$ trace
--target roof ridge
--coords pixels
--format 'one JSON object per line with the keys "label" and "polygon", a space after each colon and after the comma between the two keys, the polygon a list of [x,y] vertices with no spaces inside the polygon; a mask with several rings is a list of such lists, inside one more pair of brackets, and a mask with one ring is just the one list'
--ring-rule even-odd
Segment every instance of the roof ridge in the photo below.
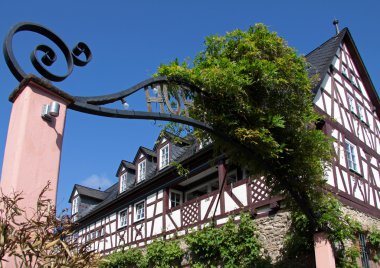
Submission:
{"label": "roof ridge", "polygon": [[344,36],[349,29],[346,26],[344,29],[337,34],[333,36],[311,51],[305,55],[305,57],[309,56],[311,54],[315,51],[322,48],[324,46],[332,40],[332,39],[337,38],[342,38],[342,36]]}
{"label": "roof ridge", "polygon": [[74,187],[78,186],[92,190],[103,192],[104,192],[104,191],[97,189],[82,185],[78,184],[75,184]]}
{"label": "roof ridge", "polygon": [[140,146],[140,148],[145,149],[151,152],[154,152],[155,154],[155,151],[144,146]]}

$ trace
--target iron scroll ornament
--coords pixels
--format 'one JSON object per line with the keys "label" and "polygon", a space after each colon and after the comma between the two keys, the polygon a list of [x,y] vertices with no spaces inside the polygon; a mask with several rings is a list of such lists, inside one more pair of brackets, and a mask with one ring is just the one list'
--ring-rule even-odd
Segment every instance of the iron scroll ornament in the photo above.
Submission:
{"label": "iron scroll ornament", "polygon": [[[215,132],[212,127],[207,124],[194,119],[190,118],[188,114],[189,102],[183,97],[185,89],[194,92],[199,92],[199,89],[183,80],[171,79],[164,77],[154,77],[146,80],[128,89],[116,93],[100,96],[85,97],[83,96],[74,96],[73,101],[67,108],[85,113],[101,116],[110,117],[136,119],[144,119],[168,121],[186,124],[195,127],[211,132]],[[46,69],[57,61],[57,55],[51,47],[43,44],[37,45],[35,49],[31,52],[30,58],[33,65],[39,74],[46,79],[55,82],[60,82],[67,78],[72,72],[74,65],[80,66],[84,66],[90,62],[92,58],[92,53],[88,46],[84,43],[80,41],[71,51],[63,40],[53,32],[42,25],[28,22],[21,22],[12,27],[5,39],[3,46],[3,53],[8,67],[16,79],[20,82],[28,76],[20,66],[13,52],[13,38],[16,33],[27,31],[36,33],[45,37],[51,41],[60,49],[66,60],[67,70],[66,74],[62,75],[57,75]],[[125,98],[140,90],[144,90],[146,94],[147,111],[138,111],[119,109],[113,109],[102,106],[119,101],[123,102]],[[167,88],[168,85],[175,86],[179,89],[174,98],[177,103],[177,108],[176,110],[171,107]],[[149,89],[158,89],[157,96],[152,98],[149,94]],[[160,110],[156,112],[152,111],[152,103],[157,103]],[[41,59],[38,59],[37,53],[42,53]],[[80,58],[83,53],[85,60]],[[61,92],[68,94],[60,89]]]}
{"label": "iron scroll ornament", "polygon": [[[5,39],[3,46],[3,52],[6,63],[14,76],[20,82],[27,76],[18,63],[15,56],[14,56],[12,43],[14,35],[19,32],[28,31],[37,33],[49,39],[60,49],[64,56],[67,64],[67,72],[63,75],[58,75],[51,72],[43,66],[51,66],[55,63],[57,58],[56,54],[52,48],[43,44],[38,45],[32,52],[30,56],[31,61],[35,69],[45,78],[51,81],[58,82],[62,81],[68,77],[72,73],[73,65],[84,66],[92,60],[92,54],[88,46],[84,42],[79,42],[71,51],[65,43],[54,33],[45,27],[38,24],[27,22],[21,22],[12,27]],[[44,53],[40,61],[37,56],[38,51]],[[82,52],[85,56],[85,60],[79,59]]]}

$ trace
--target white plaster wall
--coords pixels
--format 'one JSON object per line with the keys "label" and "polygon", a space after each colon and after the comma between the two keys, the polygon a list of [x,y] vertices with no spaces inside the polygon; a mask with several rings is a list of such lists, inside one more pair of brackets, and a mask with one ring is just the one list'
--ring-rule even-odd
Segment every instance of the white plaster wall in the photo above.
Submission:
{"label": "white plaster wall", "polygon": [[239,208],[239,207],[231,198],[227,193],[224,193],[225,203],[225,212],[228,212],[233,210]]}
{"label": "white plaster wall", "polygon": [[154,222],[153,233],[153,235],[157,235],[161,233],[162,233],[163,229],[163,218],[164,217],[160,216],[156,218]]}
{"label": "white plaster wall", "polygon": [[319,89],[315,97],[314,98],[313,103],[318,107],[323,110],[324,110],[323,102],[321,94],[321,92]]}
{"label": "white plaster wall", "polygon": [[158,193],[158,197],[157,195],[158,199],[163,198],[163,190],[160,190]]}
{"label": "white plaster wall", "polygon": [[149,205],[151,206],[147,206],[146,211],[146,217],[149,218],[153,217],[154,213],[154,205]]}
{"label": "white plaster wall", "polygon": [[248,205],[247,190],[247,185],[245,184],[243,184],[239,186],[232,189],[233,194],[235,195],[244,206],[246,206]]}
{"label": "white plaster wall", "polygon": [[156,214],[164,213],[163,212],[163,201],[159,201],[157,204],[156,210]]}

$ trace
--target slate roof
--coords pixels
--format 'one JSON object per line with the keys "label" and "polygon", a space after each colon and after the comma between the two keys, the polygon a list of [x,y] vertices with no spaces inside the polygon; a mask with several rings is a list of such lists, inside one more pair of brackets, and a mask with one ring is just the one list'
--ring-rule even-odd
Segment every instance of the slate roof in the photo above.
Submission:
{"label": "slate roof", "polygon": [[89,209],[82,212],[81,213],[81,218],[89,214],[95,209],[97,209],[101,205],[102,207],[109,203],[113,200],[117,198],[119,191],[119,184],[118,182],[114,184],[105,191],[104,192],[106,195],[106,197],[97,205],[89,208]]}
{"label": "slate roof", "polygon": [[135,168],[134,164],[128,161],[124,160],[122,160],[122,165],[127,168],[135,170]]}
{"label": "slate roof", "polygon": [[189,145],[193,143],[193,139],[191,135],[189,135],[185,137],[181,137],[167,131],[163,131],[158,137],[155,143],[153,150],[156,150],[159,141],[164,137],[171,141],[175,141],[175,143],[179,143],[183,145]]}
{"label": "slate roof", "polygon": [[140,148],[144,153],[153,157],[157,157],[157,156],[156,152],[153,151],[147,148],[141,146]]}
{"label": "slate roof", "polygon": [[374,86],[358,50],[354,41],[348,28],[344,28],[340,33],[332,37],[325,42],[321,45],[309,53],[305,56],[307,61],[310,65],[308,71],[310,75],[319,74],[320,79],[319,83],[315,86],[313,90],[315,95],[319,88],[333,61],[334,56],[343,40],[349,44],[352,50],[351,53],[356,54],[358,61],[359,66],[356,67],[361,70],[362,79],[368,80],[367,92],[372,100],[373,104],[376,108],[376,113],[380,118],[380,99],[378,94]]}
{"label": "slate roof", "polygon": [[310,75],[319,74],[320,81],[314,89],[314,91],[318,90],[319,86],[326,74],[341,43],[348,30],[346,27],[340,33],[332,37],[321,45],[309,53],[305,56],[307,61],[310,65],[308,71]]}
{"label": "slate roof", "polygon": [[[83,188],[103,193],[105,197],[95,206],[91,207],[87,210],[81,212],[81,217],[79,220],[86,217],[95,210],[105,207],[120,196],[123,196],[133,189],[138,185],[147,183],[151,180],[165,172],[169,169],[174,169],[175,167],[170,166],[170,165],[166,168],[159,170],[157,169],[157,165],[152,165],[146,172],[146,179],[142,182],[134,185],[121,194],[119,194],[119,181],[106,190],[104,192],[82,186],[76,184],[74,188],[80,189],[80,195],[83,191],[82,187]],[[171,161],[180,162],[190,157],[195,154],[196,150],[196,145],[194,138],[191,145],[181,146],[177,146],[174,142],[171,151]],[[147,154],[152,156],[157,157],[155,152],[149,149],[144,147],[140,147],[139,149]],[[122,163],[132,167],[135,169],[133,164],[123,159]],[[185,140],[189,144],[190,140]]]}
{"label": "slate roof", "polygon": [[80,185],[76,184],[75,185],[69,200],[70,204],[76,189],[80,196],[84,196],[88,197],[102,201],[106,199],[110,193],[107,191],[109,188],[105,191],[103,191],[95,189]]}

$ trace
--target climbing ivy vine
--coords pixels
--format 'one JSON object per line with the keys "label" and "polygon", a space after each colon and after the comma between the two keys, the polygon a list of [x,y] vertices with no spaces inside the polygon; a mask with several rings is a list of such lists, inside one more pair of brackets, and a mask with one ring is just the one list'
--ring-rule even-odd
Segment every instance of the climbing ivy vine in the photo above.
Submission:
{"label": "climbing ivy vine", "polygon": [[[187,94],[195,101],[190,111],[191,117],[207,122],[215,131],[223,133],[224,137],[207,133],[212,139],[217,152],[227,154],[231,162],[248,169],[251,174],[264,176],[267,184],[274,194],[280,194],[285,197],[287,208],[291,211],[294,222],[293,237],[299,239],[310,246],[313,240],[311,235],[318,231],[328,232],[330,241],[338,248],[338,262],[347,267],[355,262],[355,249],[344,249],[344,241],[354,239],[360,225],[343,215],[340,203],[331,195],[326,194],[324,190],[326,186],[325,174],[330,165],[332,157],[332,142],[315,126],[324,120],[314,110],[312,102],[312,89],[319,77],[309,77],[307,71],[308,64],[303,56],[298,56],[295,50],[287,45],[286,41],[262,24],[258,24],[245,31],[237,29],[222,36],[214,35],[206,38],[204,50],[197,55],[192,63],[175,61],[159,67],[157,74],[184,80],[193,85],[194,91]],[[351,258],[351,264],[346,263]],[[197,133],[202,136],[202,131]]]}
{"label": "climbing ivy vine", "polygon": [[185,237],[185,240],[193,257],[192,264],[198,267],[226,267],[253,267],[268,267],[270,264],[269,258],[266,257],[262,251],[262,246],[259,240],[256,227],[254,222],[248,214],[242,214],[240,217],[240,221],[237,225],[231,217],[228,222],[220,228],[216,228],[213,226],[208,226],[199,231],[191,233]]}

